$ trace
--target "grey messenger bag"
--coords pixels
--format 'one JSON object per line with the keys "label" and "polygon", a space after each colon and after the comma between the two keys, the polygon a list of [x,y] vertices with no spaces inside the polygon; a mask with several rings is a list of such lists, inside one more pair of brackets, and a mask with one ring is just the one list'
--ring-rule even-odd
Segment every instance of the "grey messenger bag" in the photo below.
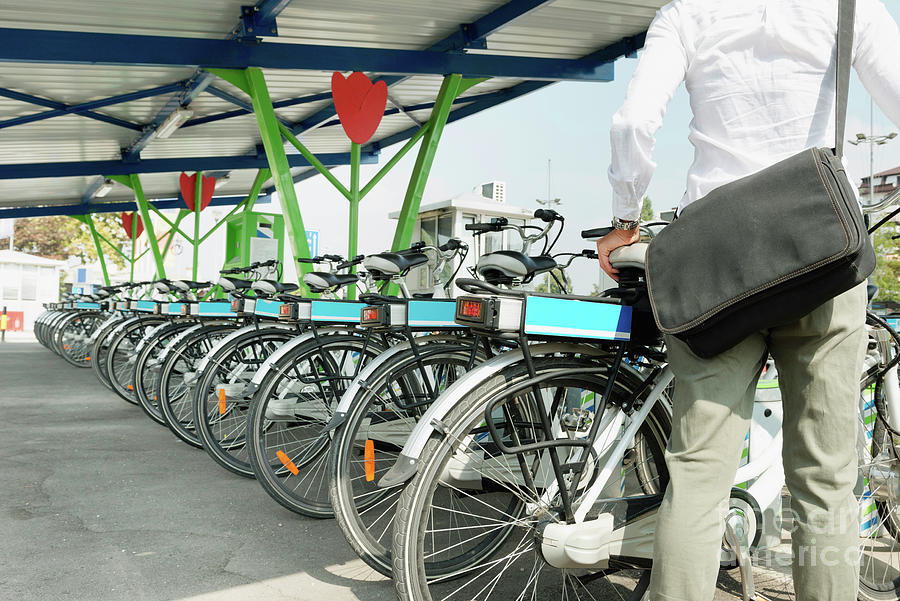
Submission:
{"label": "grey messenger bag", "polygon": [[837,47],[836,123],[835,149],[812,148],[761,171],[720,187],[686,207],[672,224],[663,229],[650,244],[647,256],[647,284],[655,319],[661,331],[684,340],[698,357],[709,358],[729,349],[754,332],[793,322],[823,303],[863,282],[875,269],[875,256],[853,188],[842,162],[856,0],[839,0]]}

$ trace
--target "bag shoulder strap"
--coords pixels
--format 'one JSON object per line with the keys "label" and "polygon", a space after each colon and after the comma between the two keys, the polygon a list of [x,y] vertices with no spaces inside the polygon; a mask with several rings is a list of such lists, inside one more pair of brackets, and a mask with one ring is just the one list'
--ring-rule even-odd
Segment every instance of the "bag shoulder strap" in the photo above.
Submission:
{"label": "bag shoulder strap", "polygon": [[837,33],[836,97],[835,113],[836,117],[835,130],[835,142],[834,153],[838,158],[842,158],[843,151],[849,88],[855,20],[855,0],[839,0],[839,11]]}

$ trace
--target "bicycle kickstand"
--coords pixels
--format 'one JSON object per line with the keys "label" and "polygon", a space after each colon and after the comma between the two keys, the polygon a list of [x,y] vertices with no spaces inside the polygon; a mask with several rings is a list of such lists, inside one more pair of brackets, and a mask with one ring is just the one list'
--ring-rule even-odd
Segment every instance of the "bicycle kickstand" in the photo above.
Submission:
{"label": "bicycle kickstand", "polygon": [[727,546],[735,555],[740,570],[743,601],[769,601],[766,597],[755,591],[750,553],[750,544],[745,519],[737,512],[731,511],[726,519],[724,539]]}

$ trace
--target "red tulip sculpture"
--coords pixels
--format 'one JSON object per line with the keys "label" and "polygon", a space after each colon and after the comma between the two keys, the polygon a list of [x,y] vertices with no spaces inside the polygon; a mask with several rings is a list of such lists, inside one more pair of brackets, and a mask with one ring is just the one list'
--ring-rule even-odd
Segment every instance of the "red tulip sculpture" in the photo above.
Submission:
{"label": "red tulip sculpture", "polygon": [[364,144],[373,136],[383,118],[388,93],[387,86],[384,81],[371,82],[367,76],[360,72],[353,72],[350,76],[345,78],[340,72],[334,72],[332,76],[332,92],[335,109],[345,132],[353,143]]}

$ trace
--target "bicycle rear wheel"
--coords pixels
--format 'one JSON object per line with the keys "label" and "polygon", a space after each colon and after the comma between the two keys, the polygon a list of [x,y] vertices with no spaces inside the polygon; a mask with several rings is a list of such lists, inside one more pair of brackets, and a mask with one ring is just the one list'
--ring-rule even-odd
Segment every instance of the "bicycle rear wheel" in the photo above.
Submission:
{"label": "bicycle rear wheel", "polygon": [[379,372],[366,376],[366,386],[356,398],[342,426],[335,430],[329,462],[330,496],[337,523],[349,544],[368,565],[385,575],[391,575],[390,541],[397,501],[401,492],[400,488],[384,489],[377,486],[379,479],[395,463],[406,439],[423,413],[438,395],[466,372],[472,355],[472,342],[458,340],[429,343],[418,347],[417,352],[410,349],[391,359]]}
{"label": "bicycle rear wheel", "polygon": [[324,518],[333,516],[329,495],[327,463],[331,437],[326,428],[341,397],[361,365],[384,350],[383,346],[358,335],[348,334],[330,334],[300,345],[281,358],[263,381],[252,403],[247,425],[247,431],[250,462],[257,479],[269,495],[284,507],[308,517]]}
{"label": "bicycle rear wheel", "polygon": [[278,348],[297,334],[296,330],[288,330],[281,327],[250,331],[233,341],[213,355],[202,373],[194,393],[193,406],[193,417],[195,429],[206,451],[219,465],[232,472],[245,477],[254,478],[254,473],[249,461],[249,452],[246,447],[246,424],[251,402],[242,398],[243,391],[263,362]]}
{"label": "bicycle rear wheel", "polygon": [[[649,564],[611,561],[608,570],[558,570],[544,561],[539,548],[543,523],[563,521],[550,460],[551,449],[521,450],[511,455],[501,451],[488,428],[488,418],[504,444],[517,447],[546,441],[535,404],[525,399],[527,392],[506,393],[510,388],[531,381],[522,363],[511,366],[474,390],[443,421],[444,434],[433,436],[420,457],[418,473],[404,489],[400,499],[394,529],[393,562],[396,591],[403,600],[481,601],[488,599],[641,599],[649,581]],[[667,407],[656,402],[639,428],[622,463],[614,468],[601,498],[658,497],[665,489],[668,479],[663,453],[671,426]],[[535,359],[543,406],[557,427],[563,410],[591,409],[607,385],[605,370],[596,362],[558,357]],[[617,424],[629,419],[616,405],[614,401],[627,399],[641,375],[632,373],[617,377],[611,405],[602,418],[614,434]],[[575,501],[592,484],[605,462],[591,453],[586,470],[566,483],[576,489]],[[576,458],[574,447],[556,447],[562,465]],[[591,513],[604,511],[603,500],[594,503]]]}

